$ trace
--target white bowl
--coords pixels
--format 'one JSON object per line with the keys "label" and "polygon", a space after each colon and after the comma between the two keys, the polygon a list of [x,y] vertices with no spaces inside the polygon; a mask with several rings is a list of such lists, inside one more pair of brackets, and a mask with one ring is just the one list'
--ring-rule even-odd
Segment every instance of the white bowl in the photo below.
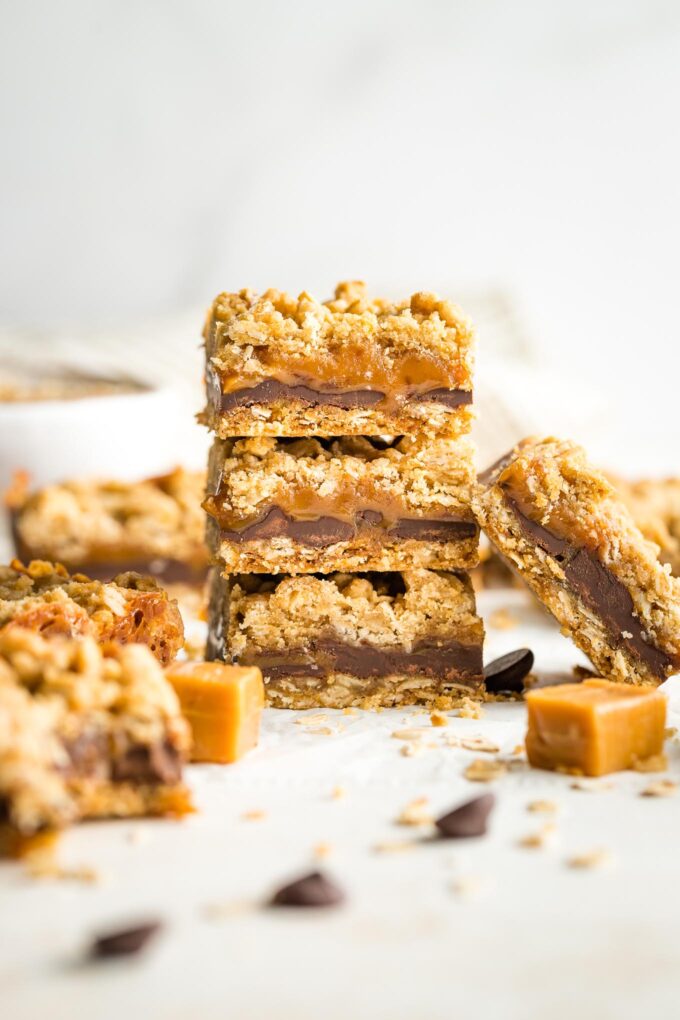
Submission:
{"label": "white bowl", "polygon": [[101,395],[71,399],[0,403],[0,489],[5,492],[16,470],[29,472],[31,488],[74,477],[93,476],[132,480],[169,471],[181,461],[187,430],[192,424],[185,405],[173,389],[141,388],[132,392]]}

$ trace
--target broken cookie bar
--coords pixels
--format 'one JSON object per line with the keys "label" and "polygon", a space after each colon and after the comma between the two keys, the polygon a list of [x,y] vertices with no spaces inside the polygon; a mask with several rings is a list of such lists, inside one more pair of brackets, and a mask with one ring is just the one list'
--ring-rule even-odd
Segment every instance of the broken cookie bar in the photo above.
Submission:
{"label": "broken cookie bar", "polygon": [[218,295],[210,311],[205,328],[208,403],[202,419],[221,439],[233,436],[297,436],[402,435],[417,431],[452,436],[468,433],[471,424],[473,331],[469,322],[453,304],[428,293],[416,293],[407,301],[396,303],[368,297],[364,283],[340,283],[332,300],[322,303],[305,293],[296,298],[274,289],[258,295],[249,290]]}
{"label": "broken cookie bar", "polygon": [[625,505],[606,478],[588,464],[583,450],[573,443],[552,439],[528,439],[481,477],[474,503],[478,519],[486,534],[588,657],[603,677],[636,684],[658,683],[680,669],[680,583],[658,561],[655,548],[637,529]]}
{"label": "broken cookie bar", "polygon": [[186,813],[191,807],[188,792],[182,783],[182,766],[189,753],[190,735],[175,694],[150,650],[142,645],[99,644],[90,636],[75,640],[47,638],[14,626],[0,631],[0,826],[4,848],[21,845],[11,837],[29,836],[86,818],[121,817]]}
{"label": "broken cookie bar", "polygon": [[15,485],[8,495],[17,555],[21,560],[42,559],[62,563],[71,571],[85,571],[91,577],[105,581],[124,571],[137,571],[147,573],[166,583],[203,583],[209,565],[204,539],[205,522],[201,506],[205,483],[205,474],[178,469],[168,474],[132,483],[113,480],[83,479],[54,484],[30,494]]}
{"label": "broken cookie bar", "polygon": [[482,658],[483,624],[476,614],[474,594],[467,575],[419,569],[399,572],[315,575],[234,575],[228,579],[214,571],[209,624],[208,657],[261,668],[269,705],[292,708],[361,706],[372,707],[417,704],[446,708],[459,704],[462,698],[483,694]]}
{"label": "broken cookie bar", "polygon": [[98,642],[146,643],[162,665],[172,661],[183,644],[183,624],[177,605],[152,578],[133,573],[120,574],[107,583],[93,580],[82,574],[69,574],[63,566],[43,561],[33,561],[26,566],[15,559],[9,566],[0,566],[0,630],[18,627],[30,629],[48,637],[58,635],[72,638],[91,634]]}
{"label": "broken cookie bar", "polygon": [[477,564],[478,530],[470,505],[474,449],[467,437],[459,440],[402,437],[394,440],[363,437],[284,439],[262,438],[215,440],[210,457],[207,495],[204,506],[208,514],[209,543],[218,565],[226,572],[302,573],[405,568],[465,569]]}

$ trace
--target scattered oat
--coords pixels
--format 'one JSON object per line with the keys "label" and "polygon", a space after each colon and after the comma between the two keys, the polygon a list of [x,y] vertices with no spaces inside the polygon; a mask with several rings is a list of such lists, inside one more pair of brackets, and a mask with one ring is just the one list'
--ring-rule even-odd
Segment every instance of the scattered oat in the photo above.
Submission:
{"label": "scattered oat", "polygon": [[484,711],[481,704],[466,697],[462,701],[461,705],[458,712],[459,717],[464,718],[481,719],[484,715]]}
{"label": "scattered oat", "polygon": [[491,613],[486,619],[489,626],[495,629],[504,630],[512,629],[518,625],[518,619],[506,608],[502,608]]}
{"label": "scattered oat", "polygon": [[266,811],[259,809],[253,809],[245,812],[241,815],[242,820],[249,821],[256,821],[264,819],[266,816]]}
{"label": "scattered oat", "polygon": [[507,771],[507,767],[505,763],[496,760],[480,759],[476,759],[466,767],[463,773],[464,777],[470,781],[481,782],[490,782],[503,776]]}
{"label": "scattered oat", "polygon": [[391,735],[394,739],[407,741],[420,740],[425,734],[429,732],[427,728],[406,728],[408,729],[394,730]]}
{"label": "scattered oat", "polygon": [[320,842],[313,847],[313,857],[320,859],[324,859],[328,857],[332,854],[333,850],[332,844],[328,842]]}
{"label": "scattered oat", "polygon": [[250,901],[242,900],[233,900],[235,901],[214,902],[205,904],[201,909],[202,914],[206,920],[217,921],[246,913],[254,908],[254,904]]}
{"label": "scattered oat", "polygon": [[400,749],[400,755],[407,757],[412,757],[421,753],[424,748],[422,744],[415,742],[411,743],[404,743]]}
{"label": "scattered oat", "polygon": [[427,797],[421,797],[412,801],[403,808],[396,820],[396,824],[408,826],[420,826],[431,825],[433,822],[433,816],[427,806],[429,802]]}
{"label": "scattered oat", "polygon": [[644,773],[661,772],[668,769],[668,760],[666,754],[662,753],[644,759],[633,761],[632,769],[637,772]]}
{"label": "scattered oat", "polygon": [[481,735],[474,735],[474,736],[460,739],[460,746],[466,750],[485,753],[496,754],[500,751],[500,747]]}
{"label": "scattered oat", "polygon": [[673,739],[678,733],[677,727],[667,727],[664,731],[664,739]]}
{"label": "scattered oat", "polygon": [[433,711],[430,715],[430,721],[433,727],[443,727],[448,725],[448,717],[443,713],[439,711]]}
{"label": "scattered oat", "polygon": [[373,847],[374,852],[381,853],[394,853],[407,852],[412,850],[417,846],[416,841],[412,840],[387,840],[376,843]]}
{"label": "scattered oat", "polygon": [[35,853],[29,854],[25,861],[26,870],[30,877],[37,879],[50,879],[79,882],[86,884],[101,884],[105,879],[102,873],[89,866],[83,865],[71,867],[65,867],[60,865],[52,854]]}
{"label": "scattered oat", "polygon": [[527,810],[531,813],[543,813],[548,814],[557,812],[558,806],[554,801],[546,800],[539,800],[541,799],[532,801],[527,804]]}
{"label": "scattered oat", "polygon": [[337,800],[345,798],[347,794],[347,791],[345,787],[340,785],[336,785],[331,791],[331,795],[332,799]]}
{"label": "scattered oat", "polygon": [[449,732],[443,736],[443,741],[446,746],[457,748],[461,746],[461,739],[453,733]]}
{"label": "scattered oat", "polygon": [[328,717],[323,713],[312,713],[312,714],[297,718],[294,724],[301,725],[309,725],[311,726],[322,725],[328,722]]}
{"label": "scattered oat", "polygon": [[524,756],[526,753],[526,748],[524,744],[517,744],[511,753],[516,756]]}
{"label": "scattered oat", "polygon": [[127,842],[133,845],[142,845],[147,843],[150,841],[151,837],[148,827],[144,826],[136,826],[127,833]]}
{"label": "scattered oat", "polygon": [[567,859],[567,866],[574,869],[596,869],[607,865],[612,862],[612,857],[610,851],[600,848],[590,851],[575,855]]}
{"label": "scattered oat", "polygon": [[641,796],[654,797],[665,797],[674,795],[677,790],[677,783],[668,779],[661,779],[651,783],[641,791]]}
{"label": "scattered oat", "polygon": [[590,780],[579,778],[570,783],[570,789],[586,792],[602,792],[613,789],[614,784],[610,782],[606,782],[599,780]]}
{"label": "scattered oat", "polygon": [[477,875],[470,875],[456,878],[451,884],[452,891],[458,896],[464,899],[475,899],[487,893],[492,889],[493,883],[488,877]]}
{"label": "scattered oat", "polygon": [[527,834],[519,839],[518,844],[520,847],[534,849],[542,848],[549,844],[554,838],[556,831],[556,826],[552,823],[548,823],[535,832]]}

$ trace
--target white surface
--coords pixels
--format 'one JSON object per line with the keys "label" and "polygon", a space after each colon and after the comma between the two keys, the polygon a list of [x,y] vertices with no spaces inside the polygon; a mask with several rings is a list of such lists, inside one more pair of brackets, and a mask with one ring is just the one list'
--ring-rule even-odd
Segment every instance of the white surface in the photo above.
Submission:
{"label": "white surface", "polygon": [[[60,854],[63,864],[90,864],[110,876],[107,884],[92,886],[30,881],[15,864],[0,867],[0,980],[3,1020],[142,1017],[175,1020],[264,1020],[431,1020],[480,1017],[508,1020],[599,1020],[674,1015],[680,990],[680,914],[676,889],[680,827],[679,800],[639,797],[651,777],[630,772],[612,777],[613,789],[591,793],[572,791],[568,777],[526,770],[510,773],[492,785],[498,799],[488,838],[420,844],[407,853],[377,854],[371,848],[380,841],[419,838],[419,831],[394,825],[397,814],[413,798],[426,795],[437,813],[490,788],[464,780],[461,770],[478,754],[443,746],[446,735],[485,734],[510,753],[524,735],[523,705],[489,706],[482,721],[452,718],[447,728],[432,728],[425,739],[439,745],[407,759],[390,733],[406,724],[427,724],[427,716],[411,710],[349,716],[325,711],[334,736],[317,735],[295,721],[304,713],[266,712],[260,748],[232,767],[202,766],[188,770],[200,813],[182,822],[103,823],[76,828],[64,838]],[[487,657],[527,643],[536,651],[538,673],[571,669],[580,656],[521,592],[494,591],[479,598],[483,613],[508,607],[523,623],[505,632],[489,628]],[[348,905],[329,912],[272,912],[260,904],[278,884],[316,866],[312,848],[322,841],[332,844],[333,854],[320,864],[348,890]],[[168,930],[139,959],[95,966],[82,964],[81,954],[91,933],[151,915],[165,918]],[[526,811],[527,802],[538,797],[558,801],[557,841],[550,849],[519,849],[517,840],[549,819]],[[615,861],[608,870],[579,872],[565,866],[568,855],[601,847],[611,850]],[[475,877],[486,883],[486,893],[466,901],[452,892],[453,880]],[[245,904],[244,912],[217,921],[205,919],[204,906],[218,903]],[[679,744],[670,741],[671,774],[680,779]],[[265,810],[261,821],[243,820],[243,811]],[[345,799],[331,798],[336,784],[347,788]],[[137,844],[129,836],[140,829],[149,838]]]}

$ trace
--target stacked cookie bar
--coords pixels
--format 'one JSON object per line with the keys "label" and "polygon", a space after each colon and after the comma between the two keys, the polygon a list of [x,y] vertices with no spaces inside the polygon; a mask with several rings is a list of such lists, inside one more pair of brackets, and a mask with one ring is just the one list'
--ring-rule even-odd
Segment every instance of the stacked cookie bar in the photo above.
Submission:
{"label": "stacked cookie bar", "polygon": [[401,304],[369,298],[362,283],[339,284],[333,300],[321,304],[306,293],[295,299],[281,292],[222,294],[214,301],[205,328],[207,406],[202,418],[215,435],[209,462],[206,500],[208,542],[215,566],[210,603],[208,657],[262,667],[269,703],[284,707],[423,704],[446,708],[482,690],[482,627],[467,571],[478,562],[478,528],[470,506],[475,464],[468,434],[472,416],[472,329],[458,309],[430,294],[417,294]]}

